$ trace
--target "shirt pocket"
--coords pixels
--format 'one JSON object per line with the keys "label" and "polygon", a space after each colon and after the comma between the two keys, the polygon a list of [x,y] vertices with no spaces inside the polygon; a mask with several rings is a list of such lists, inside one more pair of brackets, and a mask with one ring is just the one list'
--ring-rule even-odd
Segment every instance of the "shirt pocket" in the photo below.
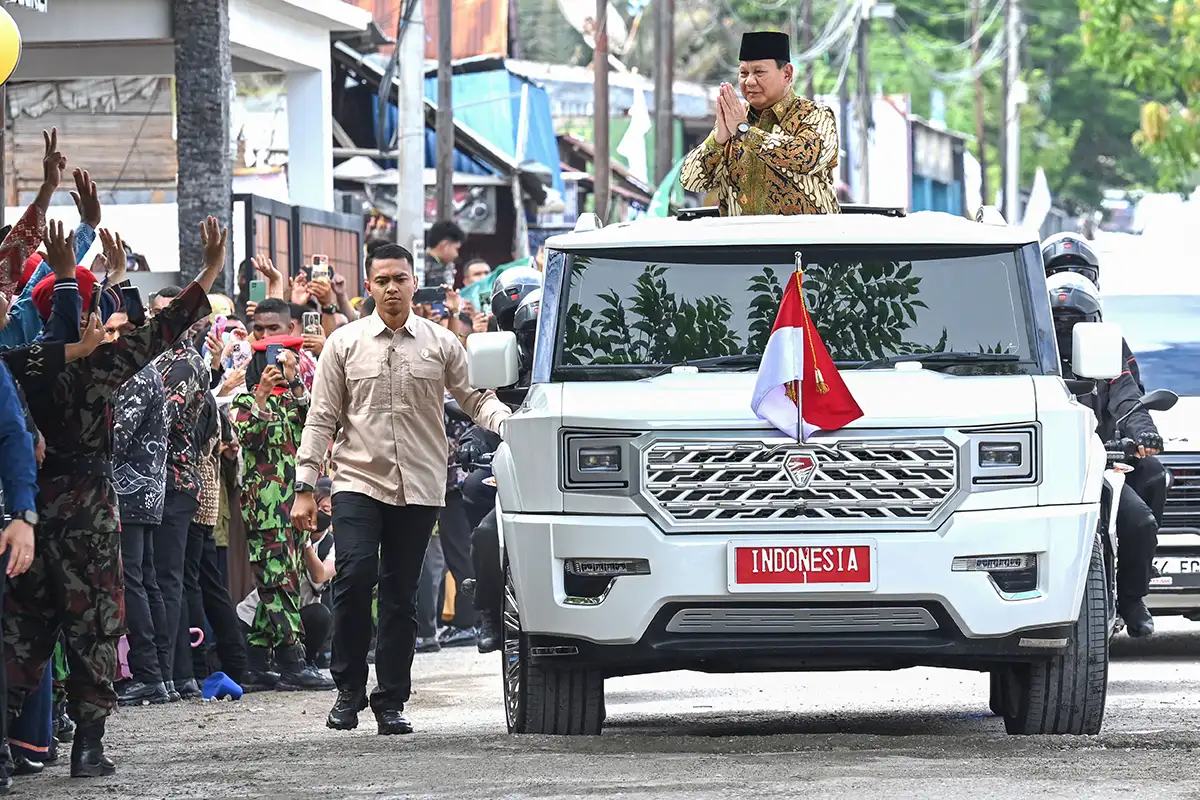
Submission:
{"label": "shirt pocket", "polygon": [[429,359],[419,359],[412,363],[409,372],[411,379],[410,384],[412,392],[412,405],[441,404],[444,400],[444,367],[441,362]]}
{"label": "shirt pocket", "polygon": [[385,389],[381,384],[383,365],[378,361],[348,364],[346,368],[346,381],[350,412],[357,412],[373,409],[385,409],[389,407]]}

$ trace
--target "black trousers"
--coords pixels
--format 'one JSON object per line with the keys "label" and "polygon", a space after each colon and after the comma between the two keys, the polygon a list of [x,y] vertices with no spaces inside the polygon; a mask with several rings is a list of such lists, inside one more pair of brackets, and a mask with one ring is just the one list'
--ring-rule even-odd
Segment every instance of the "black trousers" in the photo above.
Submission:
{"label": "black trousers", "polygon": [[212,651],[216,652],[221,670],[237,683],[242,683],[247,667],[247,647],[234,606],[222,579],[212,527],[192,522],[188,531],[184,579],[188,611],[189,627],[204,630],[206,620],[216,640],[212,642],[207,640],[199,646],[191,649],[194,676],[202,681],[215,671],[209,657]]}
{"label": "black trousers", "polygon": [[301,623],[304,630],[304,635],[306,654],[306,663],[313,664],[318,656],[328,648],[329,642],[333,627],[333,618],[332,611],[324,603],[313,603],[303,606],[300,610]]}
{"label": "black trousers", "polygon": [[468,476],[463,486],[464,511],[471,529],[470,550],[476,585],[474,605],[478,612],[491,612],[494,620],[500,620],[503,598],[503,576],[495,511],[496,489],[483,481],[488,477],[486,470],[477,470]]}
{"label": "black trousers", "polygon": [[152,684],[164,681],[159,656],[168,646],[165,625],[166,613],[163,598],[157,581],[154,564],[153,526],[132,523],[122,525],[121,535],[122,557],[125,585],[125,597],[129,668],[133,680]]}
{"label": "black trousers", "polygon": [[165,499],[162,523],[155,529],[153,546],[155,572],[165,611],[162,629],[164,636],[163,646],[159,653],[160,670],[165,681],[183,681],[193,677],[190,653],[190,637],[187,632],[190,622],[185,603],[184,588],[184,573],[189,526],[198,508],[198,500],[184,493],[168,488]]}
{"label": "black trousers", "polygon": [[377,687],[371,695],[371,707],[376,710],[401,710],[411,694],[411,671],[416,635],[416,597],[424,557],[439,509],[431,506],[393,506],[354,492],[338,492],[333,498],[333,524],[337,545],[337,571],[332,588],[334,624],[331,672],[340,690],[356,690],[366,687],[368,672],[366,659],[371,637],[371,609],[373,589],[378,585],[378,632],[376,648]]}
{"label": "black trousers", "polygon": [[1117,577],[1118,599],[1128,602],[1139,599],[1148,594],[1157,542],[1157,532],[1164,511],[1167,486],[1165,469],[1157,458],[1150,457],[1134,461],[1134,471],[1127,475],[1118,507],[1116,522],[1118,542],[1118,560]]}

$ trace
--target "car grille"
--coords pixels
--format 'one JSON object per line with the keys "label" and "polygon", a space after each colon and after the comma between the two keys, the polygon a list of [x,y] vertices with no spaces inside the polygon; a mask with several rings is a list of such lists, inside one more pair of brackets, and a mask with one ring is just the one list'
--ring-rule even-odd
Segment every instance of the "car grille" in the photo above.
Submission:
{"label": "car grille", "polygon": [[[644,452],[645,478],[643,491],[652,504],[674,524],[804,521],[920,523],[930,521],[951,496],[957,485],[955,447],[943,439],[924,442],[843,442],[831,448],[773,440],[692,441],[657,441]],[[796,463],[813,465],[797,479]]]}
{"label": "car grille", "polygon": [[1177,461],[1179,457],[1166,455],[1159,457],[1172,472],[1172,484],[1167,495],[1162,529],[1169,530],[1200,532],[1200,458],[1190,454],[1184,458]]}

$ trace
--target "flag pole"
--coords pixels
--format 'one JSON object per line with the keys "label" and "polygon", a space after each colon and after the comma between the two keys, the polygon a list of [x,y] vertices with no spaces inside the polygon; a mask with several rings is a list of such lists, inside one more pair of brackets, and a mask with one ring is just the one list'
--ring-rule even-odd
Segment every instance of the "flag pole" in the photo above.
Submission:
{"label": "flag pole", "polygon": [[[796,433],[797,443],[803,443],[803,427],[802,410],[800,401],[801,389],[801,383],[803,379],[803,350],[800,356],[801,363],[793,366],[797,377],[795,384],[795,402],[797,413],[797,422]],[[801,287],[803,272],[803,256],[801,251],[795,251],[795,277],[797,292],[800,298],[805,319],[807,322],[807,311],[803,302],[803,295]],[[809,331],[802,329],[801,335],[803,340],[807,340]],[[801,341],[802,348],[807,341]]]}

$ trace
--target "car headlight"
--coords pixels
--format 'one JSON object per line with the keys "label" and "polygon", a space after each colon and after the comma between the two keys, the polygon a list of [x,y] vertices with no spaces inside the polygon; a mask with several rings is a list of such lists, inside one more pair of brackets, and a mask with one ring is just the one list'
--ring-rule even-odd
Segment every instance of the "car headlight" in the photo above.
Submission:
{"label": "car headlight", "polygon": [[562,454],[563,460],[563,484],[566,489],[578,488],[583,489],[628,488],[630,484],[630,465],[633,460],[630,447],[631,437],[623,436],[602,436],[581,432],[564,432]]}
{"label": "car headlight", "polygon": [[969,469],[972,485],[978,485],[1036,482],[1038,461],[1036,449],[1037,431],[1033,429],[977,431],[967,432],[970,436],[969,453]]}

